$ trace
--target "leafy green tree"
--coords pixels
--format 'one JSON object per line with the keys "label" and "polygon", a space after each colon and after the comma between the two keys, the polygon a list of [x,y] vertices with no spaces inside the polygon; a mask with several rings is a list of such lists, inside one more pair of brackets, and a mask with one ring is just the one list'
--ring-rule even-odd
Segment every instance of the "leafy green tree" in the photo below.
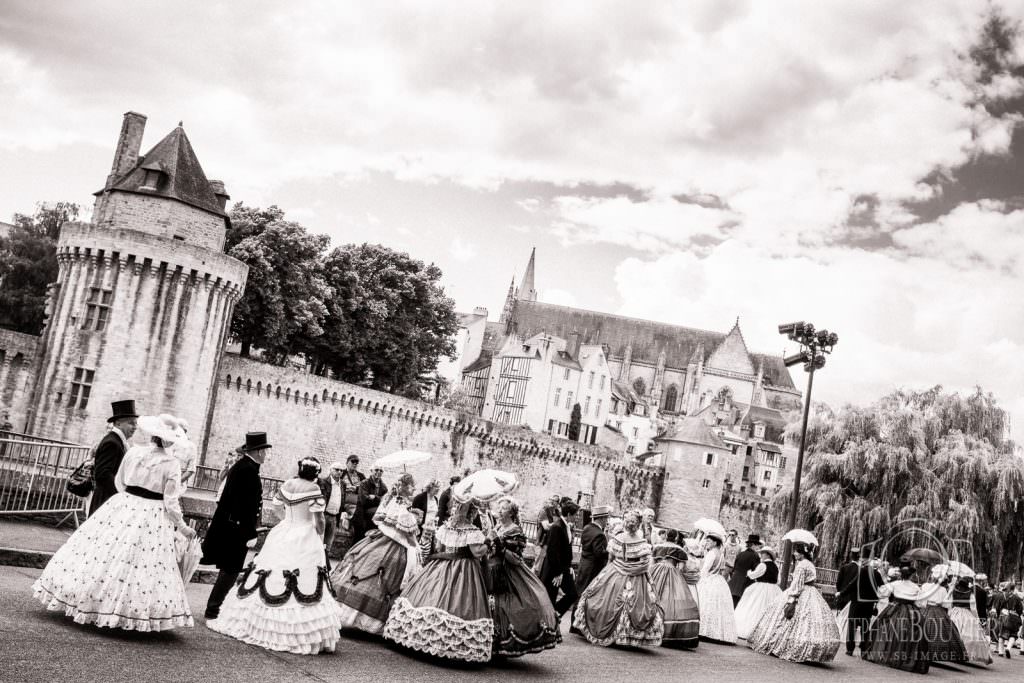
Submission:
{"label": "leafy green tree", "polygon": [[579,403],[575,403],[571,412],[568,428],[568,438],[573,441],[578,441],[580,436],[582,415],[581,407]]}
{"label": "leafy green tree", "polygon": [[252,347],[261,348],[267,361],[282,364],[290,355],[309,352],[324,330],[323,325],[327,310],[325,303],[334,294],[322,277],[320,259],[330,243],[326,235],[310,235],[300,224],[283,220],[284,213],[275,207],[264,210],[251,208],[238,204],[233,208],[228,254],[250,266],[245,292],[235,308],[231,329],[233,336],[241,342],[241,355],[248,356]]}
{"label": "leafy green tree", "polygon": [[29,334],[40,334],[45,324],[45,309],[49,285],[56,281],[58,272],[56,249],[61,227],[66,223],[78,219],[79,206],[65,201],[52,204],[38,204],[35,215],[14,214],[15,226],[7,237],[0,239],[0,326]]}
{"label": "leafy green tree", "polygon": [[[911,546],[931,544],[934,539],[961,554],[965,561],[994,577],[1019,575],[1024,568],[1021,539],[1024,532],[1024,462],[1015,451],[1015,445],[1004,437],[1008,418],[991,394],[979,390],[965,397],[936,388],[921,392],[898,391],[865,408],[848,407],[836,413],[821,410],[812,415],[808,428],[804,483],[797,525],[815,530],[823,549],[822,564],[837,563],[851,546],[877,542],[892,561]],[[784,488],[771,502],[779,523],[787,516],[793,491]]]}
{"label": "leafy green tree", "polygon": [[454,354],[454,337],[458,325],[453,303],[440,285],[441,272],[439,268],[380,245],[362,244],[337,247],[323,259],[321,271],[333,294],[326,302],[325,334],[314,343],[310,357],[315,371],[322,374],[329,371],[342,380],[367,385],[379,390],[419,397],[422,383],[430,379],[440,358]]}

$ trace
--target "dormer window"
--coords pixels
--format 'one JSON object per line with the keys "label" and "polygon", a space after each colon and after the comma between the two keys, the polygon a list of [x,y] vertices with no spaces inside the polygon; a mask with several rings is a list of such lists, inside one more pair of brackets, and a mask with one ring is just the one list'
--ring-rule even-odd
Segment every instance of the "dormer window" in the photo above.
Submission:
{"label": "dormer window", "polygon": [[142,168],[144,172],[143,183],[139,189],[144,190],[158,190],[164,173],[159,163],[154,161],[143,165]]}

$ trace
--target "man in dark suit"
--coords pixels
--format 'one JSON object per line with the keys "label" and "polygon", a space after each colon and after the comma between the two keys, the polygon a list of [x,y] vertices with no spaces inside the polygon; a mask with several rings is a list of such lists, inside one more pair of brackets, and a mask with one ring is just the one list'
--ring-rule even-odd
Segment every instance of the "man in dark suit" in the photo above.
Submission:
{"label": "man in dark suit", "polygon": [[94,474],[95,486],[90,503],[89,516],[93,514],[111,497],[116,494],[115,477],[128,447],[128,441],[136,431],[137,414],[134,400],[122,400],[111,403],[112,415],[107,419],[109,429],[97,446],[94,452]]}
{"label": "man in dark suit", "polygon": [[[604,505],[595,507],[592,512],[587,510],[579,510],[579,520],[582,527],[580,538],[580,559],[575,584],[577,596],[581,594],[606,565],[608,559],[607,540],[604,528],[611,510],[610,506]],[[578,632],[573,625],[572,632]]]}
{"label": "man in dark suit", "polygon": [[729,584],[734,606],[736,606],[746,588],[754,582],[748,577],[747,572],[757,567],[760,562],[760,556],[758,552],[761,546],[760,536],[756,534],[749,534],[747,540],[745,549],[737,554],[734,562]]}
{"label": "man in dark suit", "polygon": [[841,566],[837,573],[836,584],[836,600],[835,605],[836,609],[841,610],[845,607],[844,597],[852,594],[848,589],[851,584],[856,581],[860,570],[860,565],[858,561],[860,557],[860,547],[856,547],[851,548],[848,562]]}
{"label": "man in dark suit", "polygon": [[[549,527],[545,560],[542,567],[540,577],[546,588],[550,599],[559,618],[577,601],[577,596],[571,570],[572,558],[572,545],[566,520],[574,516],[578,510],[578,506],[569,499],[561,502],[559,513]],[[563,594],[561,598],[557,597],[560,589]]]}
{"label": "man in dark suit", "polygon": [[440,526],[449,518],[451,511],[451,500],[452,490],[455,485],[461,481],[461,477],[457,475],[450,477],[450,484],[448,488],[441,493],[438,502],[438,510],[436,522],[436,526]]}
{"label": "man in dark suit", "polygon": [[359,491],[359,510],[362,515],[362,523],[357,536],[353,538],[353,543],[357,542],[369,531],[376,528],[373,519],[382,499],[387,493],[387,488],[382,479],[383,469],[375,466],[371,471],[371,475],[361,483]]}
{"label": "man in dark suit", "polygon": [[264,432],[251,432],[246,434],[246,442],[240,449],[244,455],[229,470],[221,496],[202,545],[203,555],[202,564],[215,564],[219,572],[209,597],[205,613],[206,620],[217,619],[224,600],[236,581],[243,567],[248,549],[256,545],[257,532],[262,516],[262,483],[258,472],[271,447]]}
{"label": "man in dark suit", "polygon": [[883,576],[869,563],[870,548],[862,548],[856,579],[849,582],[839,594],[837,604],[850,605],[847,623],[846,646],[846,654],[851,657],[855,650],[857,629],[860,630],[860,646],[862,655],[868,647],[869,624],[878,602],[878,590],[883,584]]}
{"label": "man in dark suit", "polygon": [[980,573],[975,576],[974,592],[976,605],[976,609],[980,624],[988,635],[990,632],[989,615],[989,609],[991,593],[988,583],[986,574]]}

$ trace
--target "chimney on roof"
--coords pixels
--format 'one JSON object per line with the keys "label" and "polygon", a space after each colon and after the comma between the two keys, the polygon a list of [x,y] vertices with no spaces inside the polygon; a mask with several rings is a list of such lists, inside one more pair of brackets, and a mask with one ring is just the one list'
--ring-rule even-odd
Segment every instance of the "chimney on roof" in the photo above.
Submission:
{"label": "chimney on roof", "polygon": [[122,125],[115,153],[110,175],[108,177],[106,186],[110,187],[117,179],[122,177],[135,168],[138,162],[140,148],[147,118],[146,116],[135,112],[129,111],[124,114]]}
{"label": "chimney on roof", "polygon": [[226,191],[223,181],[219,180],[209,180],[209,186],[214,193],[222,210],[225,209],[227,200],[231,198]]}
{"label": "chimney on roof", "polygon": [[567,351],[574,360],[578,359],[581,343],[581,334],[575,330],[569,334],[569,345]]}

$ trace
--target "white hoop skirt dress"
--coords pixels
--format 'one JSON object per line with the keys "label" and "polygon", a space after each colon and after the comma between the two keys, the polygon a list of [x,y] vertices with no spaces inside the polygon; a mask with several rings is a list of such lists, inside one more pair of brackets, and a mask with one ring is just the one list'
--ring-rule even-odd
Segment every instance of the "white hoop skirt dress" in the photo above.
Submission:
{"label": "white hoop skirt dress", "polygon": [[746,640],[764,614],[768,612],[781,594],[782,590],[775,583],[755,582],[746,588],[735,610],[736,633],[738,637]]}
{"label": "white hoop skirt dress", "polygon": [[323,510],[324,502],[318,490],[290,491],[292,482],[309,483],[294,479],[282,486],[274,503],[286,505],[285,519],[270,531],[260,552],[246,568],[236,589],[229,593],[218,618],[206,622],[209,629],[267,649],[302,654],[317,654],[323,651],[332,652],[340,636],[341,620],[339,607],[335,600],[326,568],[326,555],[314,525],[312,513]]}
{"label": "white hoop skirt dress", "polygon": [[185,526],[178,501],[180,486],[180,465],[172,455],[154,446],[134,447],[127,452],[114,480],[119,491],[82,524],[54,555],[32,587],[35,597],[50,610],[62,610],[78,623],[138,631],[160,631],[194,625],[174,548],[175,526]]}
{"label": "white hoop skirt dress", "polygon": [[707,552],[701,565],[701,577],[697,584],[700,624],[699,637],[719,642],[736,644],[737,638],[736,623],[731,591],[721,572],[724,561],[720,550],[714,549]]}

